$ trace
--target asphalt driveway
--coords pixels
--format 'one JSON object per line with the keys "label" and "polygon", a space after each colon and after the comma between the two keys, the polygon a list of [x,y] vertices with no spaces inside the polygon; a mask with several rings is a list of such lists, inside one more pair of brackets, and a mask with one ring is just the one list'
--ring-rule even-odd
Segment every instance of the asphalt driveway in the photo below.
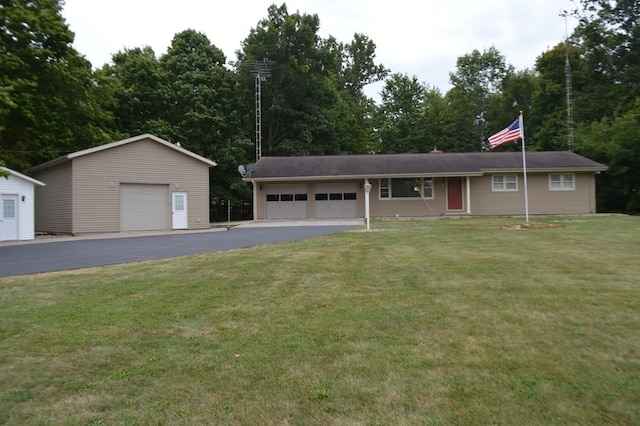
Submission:
{"label": "asphalt driveway", "polygon": [[320,226],[241,227],[220,231],[199,232],[116,238],[72,239],[39,243],[8,245],[0,245],[0,277],[76,269],[97,266],[161,259],[283,242],[335,233],[358,228],[358,225],[326,225]]}

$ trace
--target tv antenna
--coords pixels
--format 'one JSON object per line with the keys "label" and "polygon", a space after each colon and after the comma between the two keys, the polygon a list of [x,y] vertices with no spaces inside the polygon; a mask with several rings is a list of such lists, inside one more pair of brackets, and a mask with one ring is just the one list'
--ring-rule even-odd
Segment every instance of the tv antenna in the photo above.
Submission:
{"label": "tv antenna", "polygon": [[571,67],[569,57],[568,28],[567,17],[571,14],[565,10],[564,10],[558,15],[565,18],[565,39],[564,43],[565,49],[565,77],[566,95],[567,117],[567,147],[569,151],[573,151],[574,147],[574,128],[573,109],[572,88]]}
{"label": "tv antenna", "polygon": [[249,65],[251,72],[255,78],[255,97],[256,107],[255,111],[256,117],[255,129],[256,135],[256,161],[260,159],[262,155],[262,151],[261,147],[262,143],[261,96],[261,83],[271,76],[271,71],[274,61],[269,61],[265,59],[261,61],[255,60],[249,61]]}

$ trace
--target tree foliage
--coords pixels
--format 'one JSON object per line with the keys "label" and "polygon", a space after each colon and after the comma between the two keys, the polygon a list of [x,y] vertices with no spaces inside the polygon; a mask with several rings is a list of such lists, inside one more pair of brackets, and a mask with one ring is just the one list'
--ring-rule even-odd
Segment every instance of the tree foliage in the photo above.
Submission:
{"label": "tree foliage", "polygon": [[579,24],[572,37],[582,50],[580,59],[583,65],[584,86],[577,93],[575,111],[588,111],[580,118],[576,140],[577,149],[609,166],[609,171],[598,178],[598,202],[601,210],[635,213],[640,213],[640,197],[638,193],[640,178],[640,136],[638,132],[640,113],[640,3],[634,0],[607,1],[603,0],[581,0],[582,8],[575,12],[579,19]]}
{"label": "tree foliage", "polygon": [[490,47],[482,52],[475,50],[458,58],[456,71],[449,74],[453,87],[447,95],[452,111],[453,122],[450,128],[451,137],[454,142],[452,147],[454,151],[479,151],[486,148],[486,139],[489,130],[496,130],[500,126],[504,127],[504,123],[496,123],[495,118],[496,97],[498,97],[504,80],[514,72],[512,65],[507,65],[505,57],[494,47]]}
{"label": "tree foliage", "polygon": [[375,44],[364,35],[356,34],[353,41],[348,44],[339,43],[333,38],[323,39],[318,35],[320,20],[318,16],[298,13],[290,14],[284,4],[280,6],[272,5],[268,10],[268,17],[260,21],[243,42],[237,67],[246,88],[246,109],[253,109],[254,101],[252,65],[257,61],[268,60],[272,65],[271,73],[263,85],[262,114],[265,132],[263,149],[266,155],[294,155],[337,154],[362,152],[372,146],[374,136],[371,130],[372,102],[362,94],[364,85],[383,79],[388,71],[381,65],[376,65],[374,60]]}
{"label": "tree foliage", "polygon": [[[635,100],[640,94],[640,4],[635,0],[581,0],[582,8],[575,13],[579,19],[579,25],[575,32],[574,37],[579,44],[584,48],[584,57],[591,74],[594,83],[600,90],[595,95],[605,95],[606,102],[599,102],[605,107],[601,115],[611,116],[615,110],[622,112],[634,108]],[[608,90],[602,90],[605,86]]]}
{"label": "tree foliage", "polygon": [[396,73],[391,75],[386,81],[381,94],[381,104],[377,111],[376,120],[378,128],[379,146],[379,153],[408,153],[427,152],[431,149],[430,142],[434,140],[431,134],[431,127],[432,123],[427,120],[427,113],[429,106],[428,87],[424,84],[419,82],[416,77],[409,77],[405,75]]}
{"label": "tree foliage", "polygon": [[62,152],[80,149],[92,143],[105,142],[112,138],[111,117],[109,111],[110,93],[99,85],[92,73],[91,64],[72,47],[73,34],[68,28],[60,14],[61,6],[57,0],[13,0],[0,6],[0,149],[9,167],[24,168],[57,156]]}
{"label": "tree foliage", "polygon": [[249,140],[243,132],[240,99],[236,90],[237,82],[236,75],[225,67],[226,58],[221,50],[211,43],[207,36],[194,30],[186,30],[176,35],[167,53],[161,57],[160,64],[165,74],[169,79],[169,102],[166,108],[166,120],[171,126],[170,135],[185,147],[205,157],[216,160],[219,165],[212,170],[211,188],[214,200],[245,198],[249,196],[246,186],[238,181],[236,169],[239,164],[247,163],[253,150]]}
{"label": "tree foliage", "polygon": [[126,49],[117,53],[112,56],[112,64],[104,66],[97,74],[111,81],[114,88],[114,105],[113,112],[115,119],[115,127],[120,134],[130,136],[149,132],[170,139],[169,131],[166,119],[166,108],[169,103],[169,77],[160,64],[152,48],[147,46],[140,48]]}

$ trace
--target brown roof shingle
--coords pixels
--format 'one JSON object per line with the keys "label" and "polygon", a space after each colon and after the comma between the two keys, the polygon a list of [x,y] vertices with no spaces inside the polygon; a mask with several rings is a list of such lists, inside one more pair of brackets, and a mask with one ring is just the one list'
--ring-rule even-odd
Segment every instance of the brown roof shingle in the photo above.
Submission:
{"label": "brown roof shingle", "polygon": [[[452,153],[372,155],[283,157],[262,157],[255,165],[250,175],[245,176],[245,180],[302,179],[321,178],[398,176],[406,175],[415,176],[443,175],[448,176],[463,175],[480,175],[487,172],[500,171],[522,171],[522,152],[485,152],[483,153]],[[526,152],[527,171],[604,171],[608,167],[569,151],[556,151],[552,152]]]}

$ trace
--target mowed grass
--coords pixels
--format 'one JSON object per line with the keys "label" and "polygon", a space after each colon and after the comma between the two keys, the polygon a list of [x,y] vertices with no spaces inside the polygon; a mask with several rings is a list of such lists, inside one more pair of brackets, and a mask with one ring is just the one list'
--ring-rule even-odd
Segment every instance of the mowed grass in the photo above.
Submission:
{"label": "mowed grass", "polygon": [[516,230],[508,228],[519,220],[502,218],[450,220],[374,221],[372,232],[354,231],[287,243],[160,261],[0,279],[0,423],[56,425],[228,424],[267,425],[640,424],[640,217],[533,218],[534,223],[549,223],[551,228]]}

